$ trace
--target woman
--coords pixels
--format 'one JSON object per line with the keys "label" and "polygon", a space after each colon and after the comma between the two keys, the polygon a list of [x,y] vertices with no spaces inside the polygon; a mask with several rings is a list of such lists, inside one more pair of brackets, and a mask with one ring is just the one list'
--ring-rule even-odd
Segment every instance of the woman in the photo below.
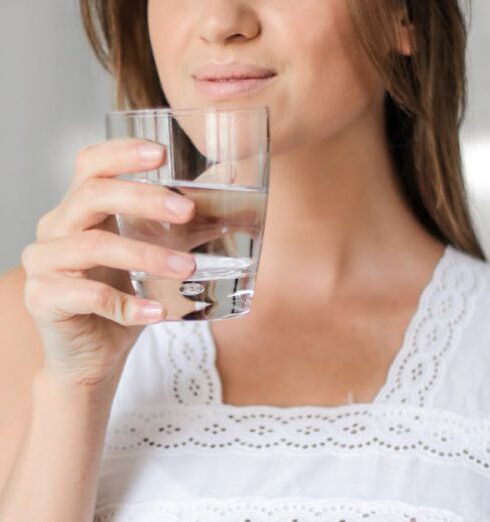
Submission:
{"label": "woman", "polygon": [[[236,321],[165,323],[163,310],[132,296],[126,270],[137,268],[181,281],[194,271],[192,258],[115,236],[112,214],[127,213],[178,223],[192,220],[193,203],[143,186],[114,179],[116,174],[154,168],[166,160],[162,148],[135,139],[102,143],[81,150],[67,197],[38,221],[37,240],[23,250],[22,267],[2,278],[5,304],[1,365],[6,373],[0,394],[15,413],[15,423],[2,433],[3,489],[0,512],[2,521],[52,521],[118,520],[335,520],[430,521],[488,520],[490,513],[489,383],[490,357],[490,270],[471,224],[461,170],[458,132],[465,105],[465,26],[457,0],[330,0],[286,0],[81,1],[84,23],[97,55],[116,78],[118,107],[269,105],[272,116],[272,168],[268,216],[253,311]],[[247,91],[237,76],[269,78]],[[198,80],[203,67],[214,79]]]}

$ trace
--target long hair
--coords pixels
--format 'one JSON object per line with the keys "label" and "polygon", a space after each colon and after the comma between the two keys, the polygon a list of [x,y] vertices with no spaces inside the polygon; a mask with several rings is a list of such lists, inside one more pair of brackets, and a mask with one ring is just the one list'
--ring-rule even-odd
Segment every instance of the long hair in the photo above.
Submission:
{"label": "long hair", "polygon": [[[385,82],[385,119],[389,144],[399,185],[408,205],[426,230],[441,241],[485,261],[485,255],[477,237],[470,213],[463,173],[459,132],[466,108],[467,91],[466,78],[466,54],[467,32],[465,18],[457,0],[348,0],[353,22],[363,48]],[[117,109],[134,109],[150,107],[168,107],[158,76],[150,42],[147,18],[147,0],[79,0],[85,31],[98,59],[115,80],[115,104]],[[399,36],[400,12],[405,12],[412,31],[412,56],[405,56],[395,51]]]}

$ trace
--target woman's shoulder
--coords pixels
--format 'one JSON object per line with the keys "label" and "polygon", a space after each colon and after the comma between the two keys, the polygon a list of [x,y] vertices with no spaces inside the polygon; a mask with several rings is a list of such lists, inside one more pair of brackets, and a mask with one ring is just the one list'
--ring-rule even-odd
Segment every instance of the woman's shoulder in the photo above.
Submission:
{"label": "woman's shoulder", "polygon": [[[480,338],[479,346],[484,350],[486,346],[490,351],[490,262],[453,248],[452,266],[446,279],[448,301],[447,306],[455,310],[460,309],[462,315],[468,316],[465,324],[464,333],[471,335],[475,338]],[[457,314],[453,319],[454,324],[458,322],[460,319]]]}
{"label": "woman's shoulder", "polygon": [[435,363],[440,384],[438,393],[435,398],[435,404],[468,417],[490,417],[490,333],[490,263],[452,247],[444,276],[441,280],[441,288],[432,305],[432,322],[426,333],[439,345],[440,358]]}
{"label": "woman's shoulder", "polygon": [[[30,391],[30,383],[32,376],[37,370],[41,364],[43,355],[42,344],[34,320],[27,310],[24,301],[24,287],[26,279],[24,270],[19,266],[0,275],[0,383],[4,384],[9,383],[16,386],[22,383],[26,389]],[[5,397],[5,393],[0,393],[0,397]]]}
{"label": "woman's shoulder", "polygon": [[[469,308],[480,306],[481,303],[488,303],[490,300],[490,262],[449,245],[446,250],[445,263],[441,263],[440,279],[439,284],[440,288],[438,299],[445,301],[445,310],[449,313],[451,312],[450,308],[456,310],[458,303],[466,313]],[[463,315],[472,315],[474,320],[480,318],[471,313]],[[490,320],[487,325],[490,327]],[[490,314],[490,310],[486,311]]]}
{"label": "woman's shoulder", "polygon": [[24,295],[25,273],[22,267],[16,267],[0,275],[0,427],[0,453],[3,457],[2,464],[0,468],[0,491],[5,480],[28,422],[30,403],[32,378],[42,363],[42,345],[34,321],[28,312],[24,304]]}
{"label": "woman's shoulder", "polygon": [[[42,358],[42,345],[33,319],[26,307],[24,301],[24,288],[26,280],[26,276],[22,266],[17,266],[0,275],[0,306],[2,311],[0,315],[0,350],[4,349],[11,353],[15,348],[16,355],[20,357],[24,356],[31,361],[35,360],[39,363]],[[14,355],[9,352],[9,356]]]}

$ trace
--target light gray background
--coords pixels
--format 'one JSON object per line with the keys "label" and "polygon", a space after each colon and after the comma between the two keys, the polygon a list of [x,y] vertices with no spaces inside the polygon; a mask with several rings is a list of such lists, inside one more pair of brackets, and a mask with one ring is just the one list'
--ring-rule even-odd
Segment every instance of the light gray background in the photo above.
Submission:
{"label": "light gray background", "polygon": [[[65,193],[72,175],[74,159],[81,146],[104,140],[103,113],[112,110],[112,82],[93,57],[83,34],[76,0],[0,0],[0,75],[1,123],[0,146],[1,169],[0,218],[2,239],[0,245],[0,273],[19,264],[19,257],[23,248],[35,239],[35,228],[39,217],[57,204]],[[471,207],[486,252],[490,255],[490,100],[488,92],[490,84],[490,2],[486,0],[473,0],[473,12],[469,48],[470,105],[463,133],[465,164]]]}

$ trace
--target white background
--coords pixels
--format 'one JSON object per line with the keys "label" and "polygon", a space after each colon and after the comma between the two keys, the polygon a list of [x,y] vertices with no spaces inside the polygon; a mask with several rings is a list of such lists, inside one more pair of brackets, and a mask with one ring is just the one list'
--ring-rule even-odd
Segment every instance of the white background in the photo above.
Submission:
{"label": "white background", "polygon": [[[112,84],[108,76],[95,61],[83,34],[76,0],[0,0],[0,97],[1,103],[0,162],[1,187],[0,196],[0,217],[2,239],[0,245],[0,273],[19,264],[21,249],[34,240],[36,223],[40,216],[58,203],[65,193],[72,174],[75,157],[81,146],[104,140],[103,114],[112,109]],[[463,133],[466,174],[472,212],[486,252],[490,255],[490,179],[488,166],[490,162],[490,0],[473,0],[473,13],[468,54],[470,94],[469,110]]]}

